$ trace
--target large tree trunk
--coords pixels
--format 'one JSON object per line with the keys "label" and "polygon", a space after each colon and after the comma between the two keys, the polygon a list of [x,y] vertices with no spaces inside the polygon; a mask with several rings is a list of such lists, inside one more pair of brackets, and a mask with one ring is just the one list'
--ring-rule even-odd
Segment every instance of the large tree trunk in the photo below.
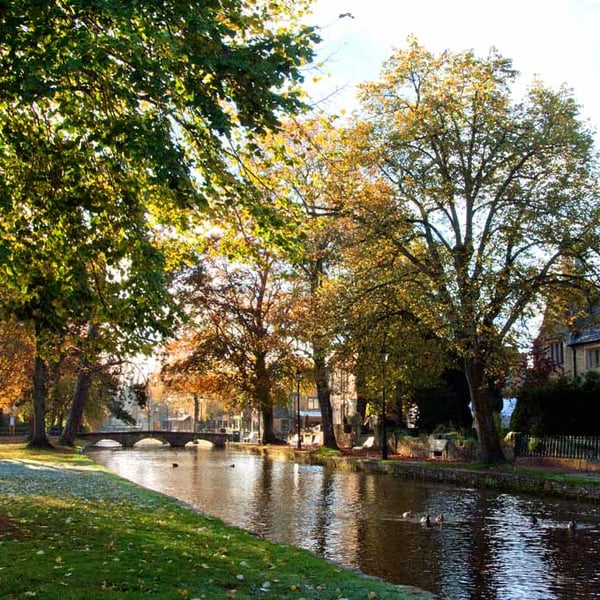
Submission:
{"label": "large tree trunk", "polygon": [[260,354],[257,358],[255,365],[256,386],[255,390],[256,394],[256,398],[262,415],[263,422],[262,443],[267,444],[274,443],[278,441],[274,433],[274,426],[273,403],[270,384],[266,366],[266,355]]}
{"label": "large tree trunk", "polygon": [[331,404],[331,392],[329,384],[329,370],[323,356],[323,352],[313,344],[313,349],[315,369],[315,379],[322,422],[323,442],[323,446],[337,450],[338,446],[336,441],[333,420],[333,412]]}
{"label": "large tree trunk", "polygon": [[33,379],[33,422],[31,439],[28,445],[29,448],[51,448],[52,446],[47,436],[45,428],[45,406],[47,365],[43,358],[36,353],[35,359]]}
{"label": "large tree trunk", "polygon": [[262,444],[268,444],[275,443],[279,441],[276,437],[274,433],[274,422],[273,407],[263,403],[262,414],[263,427]]}
{"label": "large tree trunk", "polygon": [[[83,421],[83,415],[92,381],[90,356],[84,351],[80,349],[80,366],[76,386],[73,395],[68,418],[59,443],[70,446],[74,445],[75,437],[81,426]],[[87,331],[87,346],[96,339],[99,331],[99,325],[89,323]],[[91,356],[95,355],[92,351]]]}
{"label": "large tree trunk", "polygon": [[500,439],[494,418],[494,412],[493,399],[490,393],[490,388],[486,383],[483,366],[477,360],[465,362],[465,373],[468,384],[474,415],[474,426],[478,434],[480,460],[486,464],[499,464],[507,462],[500,443]]}
{"label": "large tree trunk", "polygon": [[75,438],[76,434],[79,430],[82,423],[84,410],[92,380],[90,370],[86,367],[82,367],[79,371],[76,386],[74,391],[69,414],[66,424],[62,432],[60,439],[61,444],[70,446],[74,445]]}
{"label": "large tree trunk", "polygon": [[[333,411],[331,406],[330,373],[327,365],[326,356],[328,355],[330,347],[328,342],[316,332],[311,338],[312,356],[315,367],[315,380],[322,422],[323,442],[323,446],[338,450],[333,421]],[[325,270],[325,259],[321,257],[316,260],[310,281],[311,293],[312,300],[317,300],[322,286]]]}

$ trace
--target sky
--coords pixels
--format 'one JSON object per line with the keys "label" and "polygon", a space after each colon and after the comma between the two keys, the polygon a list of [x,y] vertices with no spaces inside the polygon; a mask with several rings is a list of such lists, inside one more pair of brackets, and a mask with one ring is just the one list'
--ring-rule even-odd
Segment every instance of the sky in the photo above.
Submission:
{"label": "sky", "polygon": [[[322,107],[329,111],[352,110],[358,107],[354,97],[355,85],[363,81],[376,80],[384,61],[391,55],[394,48],[405,48],[407,37],[413,34],[423,46],[432,52],[474,50],[478,56],[486,57],[491,47],[495,47],[503,57],[512,59],[514,68],[521,73],[520,83],[524,86],[537,75],[546,86],[556,89],[563,83],[573,90],[575,98],[580,105],[582,118],[589,120],[595,130],[600,130],[600,0],[315,0],[310,23],[319,25],[323,40],[318,49],[318,60],[325,60],[324,71],[329,74],[316,84],[310,83],[311,75],[307,77],[307,87],[313,100],[320,101]],[[353,17],[338,17],[349,12]],[[330,97],[337,88],[343,90]]]}

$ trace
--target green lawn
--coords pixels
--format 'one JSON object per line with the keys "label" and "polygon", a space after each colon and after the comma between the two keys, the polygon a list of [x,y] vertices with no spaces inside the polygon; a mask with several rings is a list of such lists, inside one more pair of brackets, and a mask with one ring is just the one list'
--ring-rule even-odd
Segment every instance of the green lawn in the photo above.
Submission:
{"label": "green lawn", "polygon": [[296,599],[408,599],[418,597],[416,593],[350,572],[300,549],[271,543],[186,508],[176,501],[135,485],[111,474],[82,455],[68,451],[52,452],[30,452],[22,445],[3,443],[0,447],[0,599],[35,598],[46,600],[152,598],[170,599],[231,598]]}

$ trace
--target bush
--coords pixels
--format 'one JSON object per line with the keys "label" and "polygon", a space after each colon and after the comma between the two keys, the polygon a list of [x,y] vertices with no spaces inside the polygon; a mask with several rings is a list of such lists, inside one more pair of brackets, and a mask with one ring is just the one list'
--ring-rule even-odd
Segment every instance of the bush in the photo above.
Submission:
{"label": "bush", "polygon": [[600,435],[600,373],[590,371],[582,378],[572,379],[562,378],[550,380],[542,385],[521,388],[517,394],[517,403],[511,419],[511,429],[536,436],[549,435]]}
{"label": "bush", "polygon": [[417,427],[419,431],[431,433],[435,431],[460,430],[466,430],[471,428],[473,420],[469,407],[469,399],[465,383],[461,374],[454,371],[446,371],[439,381],[429,386],[420,388],[415,391],[412,398],[413,403],[418,407]]}

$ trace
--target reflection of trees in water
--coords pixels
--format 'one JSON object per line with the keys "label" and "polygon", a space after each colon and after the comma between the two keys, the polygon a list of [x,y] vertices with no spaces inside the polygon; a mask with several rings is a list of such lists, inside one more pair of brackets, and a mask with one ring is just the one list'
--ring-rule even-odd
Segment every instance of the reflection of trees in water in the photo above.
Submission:
{"label": "reflection of trees in water", "polygon": [[268,460],[263,460],[262,465],[254,484],[254,500],[253,504],[256,508],[255,519],[255,527],[257,527],[257,533],[263,534],[273,529],[271,523],[275,515],[272,505],[273,467],[272,461]]}
{"label": "reflection of trees in water", "polygon": [[[443,532],[438,526],[428,528],[420,524],[420,517],[429,511],[433,522],[435,514],[435,495],[431,498],[428,488],[417,482],[399,480],[391,477],[374,475],[362,475],[361,480],[361,510],[357,514],[358,524],[357,566],[366,571],[385,578],[396,583],[412,585],[435,591],[438,576],[437,572],[443,560],[439,543]],[[407,511],[411,511],[413,516],[406,518],[401,516]]]}
{"label": "reflection of trees in water", "polygon": [[[403,480],[392,476],[342,472],[248,455],[234,457],[223,451],[179,453],[164,451],[108,451],[106,465],[120,474],[149,487],[174,495],[206,512],[275,540],[298,545],[345,564],[396,583],[421,587],[445,598],[537,600],[552,598],[587,599],[600,597],[600,507],[527,495],[523,496]],[[427,528],[419,524],[419,517],[425,513],[446,515],[444,526]],[[565,528],[571,517],[580,522],[580,528],[573,533]],[[538,516],[539,524],[533,527],[528,520],[529,515]],[[402,518],[402,513],[409,510],[415,514],[411,519]],[[179,468],[171,469],[172,460],[177,460]]]}
{"label": "reflection of trees in water", "polygon": [[573,512],[565,512],[560,521],[546,525],[542,520],[540,534],[546,546],[549,559],[554,576],[552,588],[555,592],[555,597],[563,597],[557,590],[571,589],[576,591],[578,598],[600,598],[600,572],[598,568],[600,549],[600,515],[596,514],[595,523],[580,523],[574,532],[567,529],[566,524],[577,511],[576,507],[571,507]]}
{"label": "reflection of trees in water", "polygon": [[329,470],[324,468],[320,486],[320,497],[317,503],[311,537],[314,539],[314,551],[318,554],[324,556],[327,554],[329,536],[333,519],[332,507],[334,503],[335,494],[333,480],[333,473]]}
{"label": "reflection of trees in water", "polygon": [[[545,598],[553,598],[555,594],[551,593],[552,568],[549,555],[539,535],[539,528],[531,526],[529,519],[531,513],[528,504],[509,494],[500,495],[481,492],[478,497],[481,505],[479,513],[485,516],[484,526],[474,531],[482,533],[477,539],[480,550],[482,567],[487,566],[488,577],[478,582],[477,591],[488,595],[483,597],[508,597],[516,599]],[[495,565],[492,570],[488,565]]]}
{"label": "reflection of trees in water", "polygon": [[434,496],[440,505],[435,512],[445,514],[445,521],[442,534],[439,539],[438,574],[436,578],[439,591],[443,591],[447,598],[485,598],[468,591],[478,587],[475,580],[480,576],[479,566],[475,555],[480,550],[477,531],[479,524],[473,517],[479,513],[480,496],[477,492],[464,490],[452,490],[453,493],[444,492]]}
{"label": "reflection of trees in water", "polygon": [[319,507],[316,511],[313,526],[315,544],[311,549],[325,557],[338,560],[343,553],[347,558],[344,562],[352,567],[360,566],[353,554],[358,548],[360,540],[358,527],[360,523],[358,516],[362,510],[362,479],[350,474],[325,469],[323,473],[318,499]]}
{"label": "reflection of trees in water", "polygon": [[325,530],[326,512],[321,505],[322,501],[320,491],[324,484],[324,472],[322,468],[261,458],[262,466],[254,482],[250,504],[252,508],[252,515],[249,517],[253,530],[277,541],[291,542],[319,553],[316,547],[319,527],[316,523],[320,518],[323,523],[320,528]]}
{"label": "reflection of trees in water", "polygon": [[464,583],[460,586],[449,570],[445,583],[464,589],[463,593],[468,590],[470,598],[492,599],[500,598],[503,596],[496,596],[493,590],[493,571],[490,567],[491,553],[488,545],[490,540],[489,522],[487,516],[490,509],[485,491],[473,491],[470,495],[471,500],[469,509],[459,514],[463,522],[459,530],[459,536],[468,536],[464,543],[469,555],[464,557],[468,569],[463,569]]}

